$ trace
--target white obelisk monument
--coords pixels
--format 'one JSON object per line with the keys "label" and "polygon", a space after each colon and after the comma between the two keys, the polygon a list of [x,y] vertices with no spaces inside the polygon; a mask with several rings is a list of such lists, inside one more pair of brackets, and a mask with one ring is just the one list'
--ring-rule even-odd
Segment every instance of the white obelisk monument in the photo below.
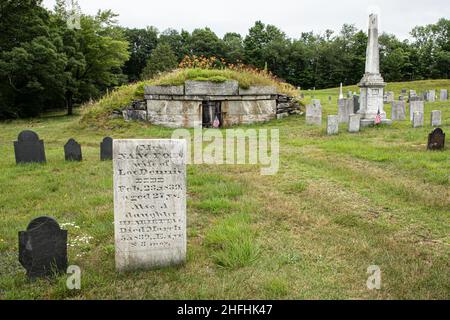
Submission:
{"label": "white obelisk monument", "polygon": [[380,61],[379,56],[378,27],[378,16],[375,14],[371,14],[369,18],[368,44],[367,48],[366,57],[365,73],[361,81],[358,85],[360,88],[360,108],[359,112],[361,115],[361,126],[369,126],[374,124],[379,112],[383,124],[390,124],[393,122],[387,119],[386,113],[384,110],[383,100],[384,88],[386,84],[380,73],[379,65]]}

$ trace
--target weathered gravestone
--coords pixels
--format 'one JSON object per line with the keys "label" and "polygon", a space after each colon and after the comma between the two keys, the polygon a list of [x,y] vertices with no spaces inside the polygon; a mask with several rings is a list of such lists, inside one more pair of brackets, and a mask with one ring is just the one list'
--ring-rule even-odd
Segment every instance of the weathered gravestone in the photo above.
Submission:
{"label": "weathered gravestone", "polygon": [[396,101],[392,102],[392,120],[395,121],[402,121],[406,120],[406,105],[405,101]]}
{"label": "weathered gravestone", "polygon": [[429,135],[427,149],[430,150],[444,150],[445,146],[445,134],[441,128],[437,128]]}
{"label": "weathered gravestone", "polygon": [[45,149],[43,140],[40,140],[38,135],[32,131],[27,130],[21,132],[18,137],[18,141],[14,141],[14,146],[16,162],[17,164],[22,163],[42,163],[46,162]]}
{"label": "weathered gravestone", "polygon": [[439,110],[433,110],[431,113],[431,126],[434,127],[441,126],[442,122],[441,119],[441,111]]}
{"label": "weathered gravestone", "polygon": [[349,120],[349,116],[354,113],[354,102],[353,98],[349,98],[351,99],[339,99],[338,102],[338,111],[339,123],[347,123],[348,125]]}
{"label": "weathered gravestone", "polygon": [[338,116],[334,115],[329,115],[327,118],[327,135],[337,135],[339,131],[339,120]]}
{"label": "weathered gravestone", "polygon": [[360,131],[360,127],[361,117],[359,114],[351,114],[349,117],[349,124],[348,131],[351,133],[356,133]]}
{"label": "weathered gravestone", "polygon": [[313,105],[307,105],[306,108],[306,124],[310,125],[314,125],[321,126],[322,124],[322,109],[321,105],[320,100],[314,100],[312,101]]}
{"label": "weathered gravestone", "polygon": [[448,99],[448,90],[444,89],[441,89],[440,92],[440,101],[447,101]]}
{"label": "weathered gravestone", "polygon": [[186,259],[186,151],[187,145],[185,140],[114,140],[114,212],[115,234],[116,269],[122,271],[148,269],[183,264]]}
{"label": "weathered gravestone", "polygon": [[59,225],[53,218],[47,217],[40,217],[31,221],[28,226],[26,231],[19,232],[19,260],[22,265],[27,271],[27,276],[32,279],[39,278],[50,277],[56,274],[66,272],[67,266],[67,237],[68,235],[66,230],[61,230]]}
{"label": "weathered gravestone", "polygon": [[424,125],[424,114],[421,112],[414,112],[413,117],[413,128],[417,128],[425,126]]}
{"label": "weathered gravestone", "polygon": [[80,144],[79,144],[73,139],[69,139],[65,146],[64,145],[65,159],[67,161],[82,161],[82,153]]}
{"label": "weathered gravestone", "polygon": [[387,93],[387,103],[391,103],[395,100],[395,96],[394,92],[390,91],[388,92]]}
{"label": "weathered gravestone", "polygon": [[431,102],[435,102],[436,94],[436,90],[429,90],[427,93],[427,101]]}
{"label": "weathered gravestone", "polygon": [[410,101],[410,121],[413,121],[413,116],[415,112],[421,112],[423,115],[424,111],[424,102],[420,100],[416,100],[418,101]]}
{"label": "weathered gravestone", "polygon": [[105,137],[101,143],[100,148],[100,155],[101,161],[103,161],[112,160],[113,158],[113,150],[112,152],[113,144],[113,139],[109,137]]}

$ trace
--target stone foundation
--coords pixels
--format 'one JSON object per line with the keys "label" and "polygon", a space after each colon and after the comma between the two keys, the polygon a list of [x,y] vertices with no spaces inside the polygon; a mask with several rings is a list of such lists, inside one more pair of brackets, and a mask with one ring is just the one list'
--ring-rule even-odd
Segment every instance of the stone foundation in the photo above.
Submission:
{"label": "stone foundation", "polygon": [[204,81],[187,81],[185,86],[145,86],[145,99],[147,103],[147,121],[157,125],[173,128],[202,128],[204,120],[203,114],[205,106],[213,103],[216,107],[214,117],[218,116],[221,120],[220,127],[227,127],[235,125],[259,123],[276,119],[277,111],[277,99],[276,88],[263,86],[244,89],[239,88],[236,81],[227,81],[223,83],[216,83]]}

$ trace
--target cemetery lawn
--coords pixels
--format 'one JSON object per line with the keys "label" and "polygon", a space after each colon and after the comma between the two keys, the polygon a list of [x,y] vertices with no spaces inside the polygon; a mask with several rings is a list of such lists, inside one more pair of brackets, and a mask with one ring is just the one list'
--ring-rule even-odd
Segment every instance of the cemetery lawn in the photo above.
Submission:
{"label": "cemetery lawn", "polygon": [[[105,135],[115,138],[170,138],[172,130],[146,124],[118,122],[117,128],[110,130],[84,128],[79,125],[79,116],[67,117],[60,113],[48,114],[40,119],[0,122],[0,299],[450,299],[449,243],[450,239],[450,140],[444,152],[426,152],[431,109],[443,110],[443,129],[450,138],[450,102],[425,103],[425,128],[413,129],[408,121],[395,123],[392,127],[368,128],[357,134],[349,134],[343,125],[338,136],[329,137],[325,135],[326,114],[336,114],[338,89],[316,91],[315,98],[320,98],[324,107],[323,128],[307,126],[304,117],[298,116],[243,128],[280,128],[280,172],[273,176],[261,176],[258,166],[228,166],[192,165],[188,167],[188,260],[186,265],[176,268],[121,274],[115,272],[114,260],[112,162],[99,162],[99,143]],[[69,232],[69,264],[80,266],[82,271],[81,291],[71,291],[66,288],[66,275],[53,280],[28,281],[18,261],[18,231],[25,230],[30,220],[41,215],[54,216]],[[48,164],[15,166],[13,143],[19,132],[25,129],[35,130],[45,142]],[[429,89],[450,88],[450,80],[390,84],[387,89],[399,96],[401,88],[422,90]],[[65,163],[63,147],[70,137],[82,144],[84,161],[80,163]],[[366,286],[367,268],[372,265],[380,266],[382,273],[382,290],[369,291]],[[390,117],[390,105],[385,106]],[[330,94],[334,102],[327,102]],[[356,87],[343,89],[356,91]]]}

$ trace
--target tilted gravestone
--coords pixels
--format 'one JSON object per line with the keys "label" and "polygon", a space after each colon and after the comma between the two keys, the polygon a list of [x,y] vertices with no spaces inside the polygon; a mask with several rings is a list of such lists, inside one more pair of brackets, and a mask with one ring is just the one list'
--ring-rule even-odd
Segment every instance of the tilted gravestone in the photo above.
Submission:
{"label": "tilted gravestone", "polygon": [[312,101],[313,105],[307,105],[306,108],[306,124],[310,125],[314,125],[321,126],[322,124],[322,107],[320,101],[321,100],[314,100]]}
{"label": "tilted gravestone", "polygon": [[430,150],[444,150],[445,146],[445,134],[441,128],[437,128],[429,135],[427,149]]}
{"label": "tilted gravestone", "polygon": [[406,120],[406,105],[405,101],[395,101],[393,102],[392,103],[392,112],[391,117],[393,121],[402,121]]}
{"label": "tilted gravestone", "polygon": [[24,163],[42,163],[46,162],[45,149],[43,140],[40,140],[38,135],[32,131],[27,130],[21,132],[18,137],[18,141],[14,141],[14,146],[16,162],[17,164]]}
{"label": "tilted gravestone", "polygon": [[327,135],[337,135],[339,131],[339,119],[337,115],[329,115],[327,118]]}
{"label": "tilted gravestone", "polygon": [[61,230],[59,225],[53,218],[47,217],[40,217],[31,221],[28,226],[26,231],[19,232],[19,260],[22,265],[27,271],[27,275],[30,279],[49,277],[59,273],[65,272],[67,268],[67,230]]}
{"label": "tilted gravestone", "polygon": [[113,139],[109,137],[105,137],[101,143],[100,146],[100,157],[101,161],[113,160]]}
{"label": "tilted gravestone", "polygon": [[82,161],[82,153],[80,144],[79,144],[73,139],[69,139],[65,146],[64,145],[65,159],[67,161]]}
{"label": "tilted gravestone", "polygon": [[186,259],[186,162],[187,144],[185,140],[173,140],[114,140],[114,155],[113,159],[114,181],[114,208],[116,269],[120,271],[147,269],[183,264]]}
{"label": "tilted gravestone", "polygon": [[440,110],[433,110],[431,113],[431,125],[432,127],[436,127],[441,126],[442,122],[441,118],[442,118]]}

